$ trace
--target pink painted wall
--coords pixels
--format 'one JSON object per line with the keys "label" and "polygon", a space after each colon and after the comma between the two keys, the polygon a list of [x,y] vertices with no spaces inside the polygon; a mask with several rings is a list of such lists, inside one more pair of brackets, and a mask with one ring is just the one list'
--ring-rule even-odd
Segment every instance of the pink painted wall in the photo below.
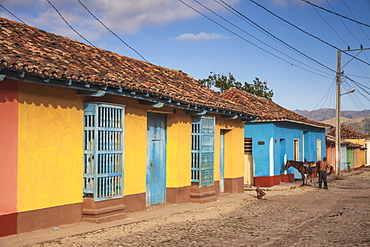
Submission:
{"label": "pink painted wall", "polygon": [[18,82],[14,80],[6,79],[0,82],[0,199],[0,216],[16,212],[17,196],[17,185],[18,141]]}

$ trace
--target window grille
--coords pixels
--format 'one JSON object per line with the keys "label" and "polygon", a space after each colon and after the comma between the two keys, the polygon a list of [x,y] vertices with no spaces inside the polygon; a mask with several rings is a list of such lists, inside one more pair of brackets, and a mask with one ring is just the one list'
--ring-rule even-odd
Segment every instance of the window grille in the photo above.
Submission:
{"label": "window grille", "polygon": [[247,155],[252,155],[252,138],[244,138],[244,154]]}
{"label": "window grille", "polygon": [[192,182],[196,182],[199,183],[199,187],[210,186],[214,184],[214,144],[215,122],[215,118],[208,116],[194,116],[192,124],[192,136],[191,169],[191,176]]}
{"label": "window grille", "polygon": [[104,200],[122,197],[123,193],[123,125],[124,107],[115,105],[94,103],[90,103],[86,105],[84,115],[84,196],[89,197],[93,197],[95,201]]}

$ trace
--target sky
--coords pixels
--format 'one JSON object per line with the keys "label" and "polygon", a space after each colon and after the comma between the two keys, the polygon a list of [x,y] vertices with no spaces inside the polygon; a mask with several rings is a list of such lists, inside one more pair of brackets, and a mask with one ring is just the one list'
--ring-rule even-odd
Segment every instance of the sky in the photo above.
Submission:
{"label": "sky", "polygon": [[[205,79],[212,73],[227,75],[231,72],[237,81],[252,83],[256,77],[267,82],[267,87],[274,92],[273,101],[287,109],[314,110],[322,108],[335,108],[336,82],[336,74],[338,62],[338,50],[370,48],[370,0],[310,0],[308,3],[302,0],[70,0],[0,0],[0,17],[20,21],[43,30],[67,37],[130,57],[168,68],[180,70],[197,79]],[[342,79],[342,94],[355,87],[355,92],[341,96],[341,110],[351,110],[358,111],[370,109],[370,50],[341,52],[341,71],[347,76]]]}

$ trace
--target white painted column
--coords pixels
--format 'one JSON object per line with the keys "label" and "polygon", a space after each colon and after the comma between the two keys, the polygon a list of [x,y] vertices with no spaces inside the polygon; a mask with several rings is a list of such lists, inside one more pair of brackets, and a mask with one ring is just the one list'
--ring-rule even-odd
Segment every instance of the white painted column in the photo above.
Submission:
{"label": "white painted column", "polygon": [[274,176],[274,138],[272,137],[270,138],[269,149],[269,163],[270,173],[270,177],[273,176]]}

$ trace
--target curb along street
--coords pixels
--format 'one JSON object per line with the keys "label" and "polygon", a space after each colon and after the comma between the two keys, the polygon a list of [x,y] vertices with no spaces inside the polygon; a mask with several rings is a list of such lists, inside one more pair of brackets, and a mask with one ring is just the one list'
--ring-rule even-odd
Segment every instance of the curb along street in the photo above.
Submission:
{"label": "curb along street", "polygon": [[[201,204],[194,203],[172,204],[166,204],[150,207],[146,210],[132,213],[128,213],[126,218],[110,222],[97,224],[86,222],[80,222],[72,224],[62,225],[34,231],[0,238],[0,246],[7,247],[25,246],[45,242],[52,241],[67,237],[74,236],[112,227],[131,224],[156,218],[173,215],[189,211],[211,207],[220,204],[229,203],[234,201],[249,200],[256,200],[256,187],[245,187],[245,193],[237,194],[224,194],[220,195],[217,201]],[[269,195],[269,191],[275,192],[294,189],[300,187],[301,181],[299,180],[291,183],[284,183],[272,187],[262,188],[266,193],[265,199],[268,199]],[[328,176],[328,183],[336,179],[334,174]],[[342,173],[343,177],[353,174],[357,171],[353,171],[352,173]]]}

